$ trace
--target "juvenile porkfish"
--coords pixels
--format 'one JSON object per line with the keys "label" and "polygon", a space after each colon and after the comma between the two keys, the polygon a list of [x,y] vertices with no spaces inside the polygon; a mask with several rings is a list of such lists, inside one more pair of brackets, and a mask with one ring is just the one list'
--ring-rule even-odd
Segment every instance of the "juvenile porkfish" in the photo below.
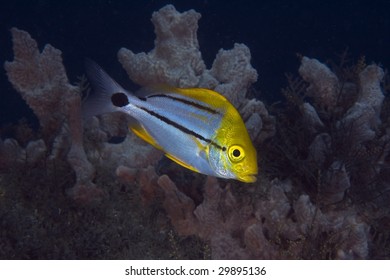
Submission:
{"label": "juvenile porkfish", "polygon": [[102,69],[95,63],[87,60],[86,65],[87,75],[94,91],[87,100],[83,109],[85,115],[91,116],[109,112],[120,111],[129,115],[137,121],[129,124],[129,128],[138,136],[158,149],[162,150],[168,158],[191,170],[216,177],[236,179],[247,183],[255,182],[258,170],[257,163],[256,151],[251,141],[243,121],[238,112],[228,100],[217,92],[208,89],[200,88],[153,87],[140,90],[143,94],[134,94],[124,89],[118,84]]}

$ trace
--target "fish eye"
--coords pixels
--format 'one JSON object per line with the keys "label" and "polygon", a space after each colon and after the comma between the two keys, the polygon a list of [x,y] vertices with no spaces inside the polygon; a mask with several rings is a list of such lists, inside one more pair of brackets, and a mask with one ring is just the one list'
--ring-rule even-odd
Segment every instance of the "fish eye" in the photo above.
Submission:
{"label": "fish eye", "polygon": [[245,156],[245,153],[242,147],[238,145],[231,145],[233,146],[229,147],[228,154],[230,160],[234,162],[238,162],[242,160]]}

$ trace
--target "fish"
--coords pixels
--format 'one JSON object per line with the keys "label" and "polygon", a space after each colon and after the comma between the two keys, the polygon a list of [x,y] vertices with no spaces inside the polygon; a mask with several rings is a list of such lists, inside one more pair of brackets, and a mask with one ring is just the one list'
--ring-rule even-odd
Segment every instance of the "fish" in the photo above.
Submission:
{"label": "fish", "polygon": [[182,166],[195,172],[220,178],[233,179],[247,183],[256,182],[258,173],[257,154],[243,121],[238,111],[224,96],[217,92],[206,88],[178,88],[166,85],[154,85],[143,88],[136,92],[127,91],[115,81],[94,61],[86,60],[86,74],[92,88],[92,92],[83,105],[83,115],[91,116],[120,111],[130,116],[135,122],[129,122],[129,129],[142,139],[156,148],[164,152],[165,156]]}

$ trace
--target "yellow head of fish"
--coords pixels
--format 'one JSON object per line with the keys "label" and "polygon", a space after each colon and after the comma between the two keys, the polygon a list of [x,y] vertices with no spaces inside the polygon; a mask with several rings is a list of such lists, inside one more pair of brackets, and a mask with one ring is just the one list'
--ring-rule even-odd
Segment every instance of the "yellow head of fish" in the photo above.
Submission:
{"label": "yellow head of fish", "polygon": [[258,171],[257,158],[257,154],[255,149],[249,136],[245,125],[236,109],[232,105],[227,107],[227,112],[222,120],[220,128],[216,133],[215,142],[219,143],[222,149],[215,147],[210,147],[210,162],[214,167],[216,172],[221,174],[221,177],[229,178],[233,178],[243,182],[250,183],[255,182]]}

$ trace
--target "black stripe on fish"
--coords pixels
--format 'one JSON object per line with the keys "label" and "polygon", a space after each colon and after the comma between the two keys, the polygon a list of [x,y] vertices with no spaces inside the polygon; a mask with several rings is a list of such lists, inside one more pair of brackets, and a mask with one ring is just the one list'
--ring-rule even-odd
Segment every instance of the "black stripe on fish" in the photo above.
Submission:
{"label": "black stripe on fish", "polygon": [[194,107],[198,109],[206,111],[212,114],[220,114],[220,112],[211,108],[200,104],[189,100],[178,97],[173,96],[169,95],[161,94],[157,94],[153,95],[147,96],[147,98],[159,97],[163,97],[171,99]]}
{"label": "black stripe on fish", "polygon": [[146,108],[137,106],[140,109],[146,112],[164,122],[167,124],[172,126],[187,134],[189,134],[201,140],[211,144],[216,147],[224,151],[226,150],[226,147],[223,147],[218,144],[210,139],[208,139],[197,133],[173,121],[157,113],[147,109]]}

